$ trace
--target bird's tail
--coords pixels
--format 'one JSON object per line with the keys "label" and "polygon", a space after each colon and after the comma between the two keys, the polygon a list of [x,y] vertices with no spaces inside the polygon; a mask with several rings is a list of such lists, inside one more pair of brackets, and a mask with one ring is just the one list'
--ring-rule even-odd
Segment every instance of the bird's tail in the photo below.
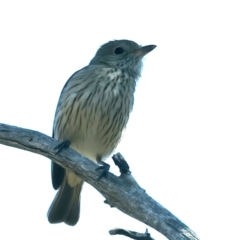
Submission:
{"label": "bird's tail", "polygon": [[47,214],[49,223],[59,223],[64,222],[69,225],[73,226],[78,222],[80,214],[80,193],[82,188],[83,182],[84,181],[78,178],[78,183],[74,186],[72,187],[69,183],[68,178],[68,174],[65,174],[64,180],[63,181],[58,192],[57,193],[49,209]]}

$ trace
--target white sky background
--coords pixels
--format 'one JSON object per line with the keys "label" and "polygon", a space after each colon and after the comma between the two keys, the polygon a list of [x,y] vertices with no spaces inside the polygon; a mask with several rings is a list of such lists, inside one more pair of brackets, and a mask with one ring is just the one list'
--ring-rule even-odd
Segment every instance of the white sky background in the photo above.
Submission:
{"label": "white sky background", "polygon": [[[137,88],[134,110],[125,135],[118,149],[125,157],[129,163],[134,177],[147,192],[197,233],[201,239],[239,239],[240,189],[239,163],[240,155],[240,95],[240,9],[238,1],[89,1],[23,1],[0,1],[0,122],[36,130],[51,136],[54,113],[61,89],[72,73],[88,64],[101,44],[114,39],[129,39],[143,45],[156,44],[157,48],[146,56],[142,75]],[[1,192],[0,209],[0,239],[72,239],[125,239],[120,236],[109,236],[108,231],[113,228],[119,227],[141,232],[145,231],[146,226],[103,203],[104,199],[95,189],[85,184],[82,194],[80,222],[73,228],[63,224],[52,225],[48,223],[46,214],[55,194],[50,181],[50,161],[41,156],[0,145],[1,166],[0,183]],[[149,228],[150,232],[155,239],[165,239],[162,235]],[[111,171],[118,174],[118,170],[110,160]]]}

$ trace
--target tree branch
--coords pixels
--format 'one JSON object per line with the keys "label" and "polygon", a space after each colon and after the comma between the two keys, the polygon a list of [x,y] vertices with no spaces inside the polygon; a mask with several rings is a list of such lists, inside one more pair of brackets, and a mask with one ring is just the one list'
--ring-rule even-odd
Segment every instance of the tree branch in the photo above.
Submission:
{"label": "tree branch", "polygon": [[110,235],[123,235],[136,240],[154,240],[148,232],[148,231],[147,229],[145,233],[140,233],[136,232],[123,229],[118,228],[114,229],[113,229],[109,231]]}
{"label": "tree branch", "polygon": [[131,174],[123,174],[119,177],[109,173],[99,181],[97,181],[100,172],[94,170],[96,170],[97,165],[70,148],[61,152],[57,155],[55,155],[54,147],[60,143],[57,140],[36,131],[21,128],[4,124],[0,124],[0,143],[9,146],[21,149],[42,155],[50,159],[64,167],[70,169],[95,188],[104,196],[109,204],[117,208],[128,215],[144,223],[160,232],[170,240],[199,240],[195,233],[177,218],[166,209],[148,195],[137,183],[134,179]]}

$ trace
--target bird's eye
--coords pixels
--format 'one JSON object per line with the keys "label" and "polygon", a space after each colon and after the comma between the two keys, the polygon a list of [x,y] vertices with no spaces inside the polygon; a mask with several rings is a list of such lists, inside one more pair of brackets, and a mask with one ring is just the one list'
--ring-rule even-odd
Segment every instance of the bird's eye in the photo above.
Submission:
{"label": "bird's eye", "polygon": [[124,52],[124,49],[120,47],[116,47],[114,51],[114,54],[118,54],[116,55],[121,54]]}

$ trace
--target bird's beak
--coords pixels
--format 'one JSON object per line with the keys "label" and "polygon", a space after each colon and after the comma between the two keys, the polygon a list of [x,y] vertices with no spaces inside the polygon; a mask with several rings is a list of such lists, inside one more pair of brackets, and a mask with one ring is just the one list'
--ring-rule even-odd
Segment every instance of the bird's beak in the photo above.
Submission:
{"label": "bird's beak", "polygon": [[146,45],[148,46],[144,46],[133,52],[132,53],[133,55],[139,57],[143,57],[155,48],[156,48],[156,45]]}

